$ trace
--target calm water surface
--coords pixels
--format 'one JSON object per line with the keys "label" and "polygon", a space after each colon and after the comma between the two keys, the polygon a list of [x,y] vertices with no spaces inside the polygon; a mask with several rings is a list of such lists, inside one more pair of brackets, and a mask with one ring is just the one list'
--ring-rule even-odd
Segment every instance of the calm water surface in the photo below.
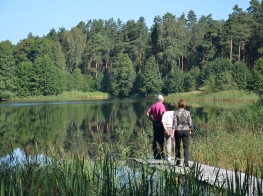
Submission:
{"label": "calm water surface", "polygon": [[[0,103],[0,158],[17,148],[24,149],[33,149],[33,145],[43,150],[55,144],[69,152],[86,152],[91,156],[96,156],[96,153],[101,143],[107,143],[108,148],[116,148],[116,143],[120,142],[128,146],[132,146],[131,150],[135,150],[142,147],[138,137],[142,132],[146,132],[151,135],[151,124],[145,115],[147,110],[155,101],[155,99],[114,99],[110,100],[92,100],[78,101],[56,102],[34,102],[20,103],[4,102]],[[214,108],[199,106],[186,106],[191,112],[194,123],[197,119],[205,124],[210,118],[215,118],[223,110],[219,107]]]}
{"label": "calm water surface", "polygon": [[152,127],[145,114],[148,108],[155,100],[149,99],[114,99],[110,100],[90,100],[80,101],[58,102],[38,102],[20,103],[4,102],[0,103],[0,134],[1,138],[0,145],[0,156],[3,156],[10,152],[14,149],[18,147],[22,149],[28,147],[35,145],[44,150],[50,144],[57,144],[66,150],[79,152],[86,151],[92,154],[96,153],[96,144],[100,144],[106,142],[113,144],[120,140],[126,140],[122,142],[134,143],[136,136],[145,129]]}

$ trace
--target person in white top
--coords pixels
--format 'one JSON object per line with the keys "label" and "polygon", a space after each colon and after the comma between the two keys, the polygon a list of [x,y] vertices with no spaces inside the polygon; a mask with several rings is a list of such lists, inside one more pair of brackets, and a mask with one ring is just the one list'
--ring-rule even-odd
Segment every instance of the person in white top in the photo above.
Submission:
{"label": "person in white top", "polygon": [[163,114],[162,118],[162,122],[164,129],[164,134],[166,141],[167,145],[166,150],[167,148],[167,158],[169,162],[171,159],[172,154],[171,151],[172,146],[173,146],[173,150],[175,149],[175,145],[174,132],[172,129],[173,122],[174,116],[175,104],[171,102],[168,105],[168,111]]}

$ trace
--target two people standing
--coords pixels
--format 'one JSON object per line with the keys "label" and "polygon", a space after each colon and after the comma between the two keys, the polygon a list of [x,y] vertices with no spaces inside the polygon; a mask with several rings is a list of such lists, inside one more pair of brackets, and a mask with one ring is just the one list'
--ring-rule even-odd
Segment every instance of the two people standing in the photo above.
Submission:
{"label": "two people standing", "polygon": [[[167,113],[163,104],[164,98],[160,94],[157,98],[157,102],[151,106],[147,113],[148,118],[153,122],[153,128],[154,134],[153,147],[154,157],[157,159],[164,158],[163,153],[163,149],[164,137],[166,138],[167,144],[167,159],[171,161],[171,147],[175,142],[175,151],[176,165],[178,166],[180,165],[181,151],[180,152],[181,141],[183,141],[184,155],[184,166],[188,168],[189,150],[189,144],[190,136],[192,129],[192,121],[191,116],[189,111],[185,110],[186,104],[183,99],[179,100],[178,105],[179,109],[175,112],[175,104],[171,102],[168,105],[168,109]],[[158,119],[154,118],[158,115]]]}

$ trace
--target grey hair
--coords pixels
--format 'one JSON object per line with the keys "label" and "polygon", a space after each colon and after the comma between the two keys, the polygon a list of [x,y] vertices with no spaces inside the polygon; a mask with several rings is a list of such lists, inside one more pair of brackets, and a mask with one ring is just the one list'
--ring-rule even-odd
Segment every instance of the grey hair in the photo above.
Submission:
{"label": "grey hair", "polygon": [[164,99],[165,98],[161,95],[158,95],[157,100],[158,101],[163,101]]}

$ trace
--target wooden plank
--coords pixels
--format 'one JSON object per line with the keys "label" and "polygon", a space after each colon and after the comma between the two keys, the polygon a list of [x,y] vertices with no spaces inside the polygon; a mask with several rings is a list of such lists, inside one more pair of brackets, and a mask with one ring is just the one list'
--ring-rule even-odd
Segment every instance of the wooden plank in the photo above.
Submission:
{"label": "wooden plank", "polygon": [[[245,180],[249,182],[249,187],[248,194],[252,193],[254,191],[252,190],[257,190],[257,181],[261,182],[261,179],[252,176],[248,176],[246,177],[245,173],[237,172],[236,174],[235,171],[227,170],[202,164],[196,163],[189,161],[189,165],[191,169],[191,167],[195,167],[196,168],[192,170],[200,173],[200,175],[197,175],[198,179],[214,186],[227,188],[228,184],[227,183],[227,178],[231,182],[234,190],[238,187],[235,187],[238,185],[242,187],[243,184]],[[142,164],[147,164],[151,166],[154,166],[168,169],[175,168],[175,172],[178,173],[182,174],[186,171],[184,167],[180,166],[180,167],[175,166],[175,160],[171,160],[169,161],[165,159],[160,160],[150,159],[132,159],[135,161]],[[261,183],[261,187],[259,187],[262,192],[263,188],[262,183]],[[236,178],[240,182],[236,183]]]}
{"label": "wooden plank", "polygon": [[175,166],[175,161],[174,159],[169,161],[165,159],[158,160],[156,159],[143,159],[129,158],[132,160],[136,161],[137,163],[146,164],[150,166],[158,167],[160,168],[171,169],[175,168],[175,171],[176,173],[185,174],[185,168],[183,167],[179,167]]}

